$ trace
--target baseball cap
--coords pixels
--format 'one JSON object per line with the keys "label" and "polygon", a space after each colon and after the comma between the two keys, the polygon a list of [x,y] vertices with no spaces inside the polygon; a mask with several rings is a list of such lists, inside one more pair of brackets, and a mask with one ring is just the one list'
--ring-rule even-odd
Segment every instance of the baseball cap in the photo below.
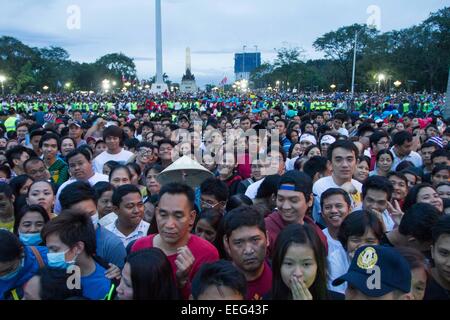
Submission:
{"label": "baseball cap", "polygon": [[301,135],[299,142],[308,141],[315,145],[317,144],[317,142],[316,138],[312,135],[308,133],[305,133]]}
{"label": "baseball cap", "polygon": [[78,126],[76,127],[82,128],[82,124],[78,121],[74,121],[70,123],[69,126],[69,127],[73,125]]}
{"label": "baseball cap", "polygon": [[[396,290],[406,293],[410,292],[411,284],[411,272],[409,264],[403,256],[395,249],[391,247],[379,246],[364,246],[357,249],[347,273],[336,279],[332,282],[333,286],[337,286],[347,282],[367,296],[374,297],[380,297]],[[377,281],[371,281],[377,271],[380,275],[379,287],[375,286]]]}
{"label": "baseball cap", "polygon": [[335,142],[336,140],[336,138],[330,135],[324,135],[321,140],[321,145],[322,143],[325,144],[331,144]]}
{"label": "baseball cap", "polygon": [[296,170],[288,171],[283,175],[282,175],[278,185],[278,190],[282,190],[297,191],[307,195],[311,194],[312,190],[312,181],[310,177],[304,173]]}

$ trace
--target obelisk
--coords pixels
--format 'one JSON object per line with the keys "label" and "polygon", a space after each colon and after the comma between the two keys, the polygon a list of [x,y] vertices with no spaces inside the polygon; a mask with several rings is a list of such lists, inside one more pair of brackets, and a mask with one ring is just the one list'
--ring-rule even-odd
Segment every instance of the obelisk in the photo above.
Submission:
{"label": "obelisk", "polygon": [[162,45],[162,39],[161,6],[161,0],[155,0],[155,19],[156,41],[155,45],[156,49],[156,78],[155,82],[151,87],[151,93],[161,93],[165,91],[168,91],[168,87],[166,83],[164,83],[163,78],[163,68]]}
{"label": "obelisk", "polygon": [[183,93],[192,93],[197,92],[198,88],[195,81],[195,76],[192,74],[191,69],[191,58],[190,49],[188,46],[186,49],[186,72],[184,76],[183,74],[180,90]]}

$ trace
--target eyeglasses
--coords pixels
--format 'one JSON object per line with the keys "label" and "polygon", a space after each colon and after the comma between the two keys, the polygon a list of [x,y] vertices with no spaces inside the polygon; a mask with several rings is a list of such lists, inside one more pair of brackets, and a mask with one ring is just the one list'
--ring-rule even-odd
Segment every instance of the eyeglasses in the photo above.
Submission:
{"label": "eyeglasses", "polygon": [[148,154],[152,154],[152,150],[150,149],[140,149],[138,152],[143,155]]}
{"label": "eyeglasses", "polygon": [[209,208],[214,208],[221,203],[219,202],[218,202],[215,204],[209,203],[211,202],[206,202],[201,200],[200,203],[200,204],[202,208],[206,208],[211,209]]}

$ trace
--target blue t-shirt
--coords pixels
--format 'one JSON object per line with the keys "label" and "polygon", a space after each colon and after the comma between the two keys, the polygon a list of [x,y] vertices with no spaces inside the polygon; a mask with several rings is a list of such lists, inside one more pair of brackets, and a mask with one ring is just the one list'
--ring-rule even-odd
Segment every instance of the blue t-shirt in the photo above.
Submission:
{"label": "blue t-shirt", "polygon": [[[10,293],[12,289],[16,289],[17,293],[20,298],[23,296],[23,292],[22,288],[24,284],[36,274],[40,268],[38,261],[35,255],[29,247],[25,245],[24,249],[25,257],[22,268],[17,275],[11,279],[7,280],[0,280],[0,300],[11,299]],[[37,246],[35,247],[39,252],[44,263],[47,264],[47,254],[48,250],[47,247]]]}
{"label": "blue t-shirt", "polygon": [[111,285],[111,281],[105,277],[105,269],[101,266],[95,262],[96,267],[95,271],[91,274],[89,276],[81,277],[81,284],[83,296],[89,299],[94,300],[103,300],[109,292]]}
{"label": "blue t-shirt", "polygon": [[98,224],[96,231],[96,254],[108,263],[111,263],[122,269],[124,265],[126,256],[127,255],[126,250],[122,242],[119,237],[110,231],[103,227]]}

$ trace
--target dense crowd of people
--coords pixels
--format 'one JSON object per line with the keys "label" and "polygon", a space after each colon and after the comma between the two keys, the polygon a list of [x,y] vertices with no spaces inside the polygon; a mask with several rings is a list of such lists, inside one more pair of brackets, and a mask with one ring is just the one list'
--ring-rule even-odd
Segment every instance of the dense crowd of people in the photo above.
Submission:
{"label": "dense crowd of people", "polygon": [[[63,300],[67,299],[124,300],[234,299],[239,300],[341,300],[346,299],[423,300],[450,299],[450,127],[441,112],[445,104],[444,96],[439,94],[375,93],[322,93],[258,92],[247,94],[202,92],[195,94],[166,93],[161,95],[138,92],[105,95],[86,92],[0,97],[0,300]],[[187,170],[204,173],[201,180],[181,181]],[[192,162],[199,165],[196,169],[182,166]],[[170,170],[176,174],[165,175]]]}

